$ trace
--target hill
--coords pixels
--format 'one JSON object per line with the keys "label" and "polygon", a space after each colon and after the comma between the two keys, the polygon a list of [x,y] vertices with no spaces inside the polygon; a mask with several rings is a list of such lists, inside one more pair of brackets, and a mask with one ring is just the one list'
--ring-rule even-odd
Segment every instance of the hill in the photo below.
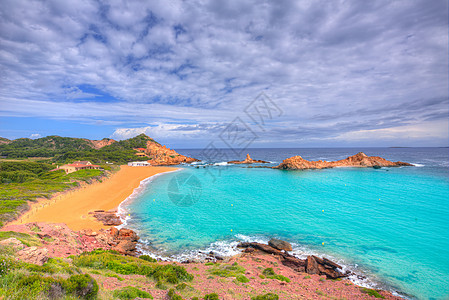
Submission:
{"label": "hill", "polygon": [[[67,162],[75,160],[89,160],[96,163],[108,162],[123,163],[138,160],[148,160],[155,165],[169,165],[178,164],[182,162],[191,162],[196,160],[179,154],[173,150],[161,145],[153,139],[144,134],[126,140],[118,141],[107,138],[100,140],[93,140],[78,138],[74,138],[55,136],[49,136],[37,139],[22,138],[11,141],[3,138],[0,139],[0,156],[10,159],[36,157],[51,157],[56,162]],[[140,156],[135,155],[141,152]]]}

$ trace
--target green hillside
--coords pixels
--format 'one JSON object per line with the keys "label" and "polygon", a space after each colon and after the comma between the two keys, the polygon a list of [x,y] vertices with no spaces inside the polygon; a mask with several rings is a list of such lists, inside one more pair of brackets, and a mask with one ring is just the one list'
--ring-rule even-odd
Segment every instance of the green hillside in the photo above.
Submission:
{"label": "green hillside", "polygon": [[9,159],[22,159],[32,157],[43,157],[52,158],[56,162],[67,162],[75,160],[89,160],[95,163],[109,162],[124,163],[135,160],[145,160],[149,159],[136,157],[134,148],[146,148],[147,141],[157,142],[144,134],[125,140],[119,141],[99,149],[95,149],[92,142],[85,139],[54,136],[49,136],[33,140],[34,139],[22,138],[11,141],[4,139],[7,143],[0,144],[0,156]]}

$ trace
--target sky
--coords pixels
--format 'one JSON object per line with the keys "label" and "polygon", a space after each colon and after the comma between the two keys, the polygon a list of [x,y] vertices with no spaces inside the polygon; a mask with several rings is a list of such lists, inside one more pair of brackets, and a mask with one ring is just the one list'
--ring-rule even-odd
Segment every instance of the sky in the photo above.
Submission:
{"label": "sky", "polygon": [[45,1],[0,0],[0,136],[11,139],[24,137],[35,138],[52,135],[100,139],[106,137],[120,140],[144,133],[173,148],[201,148],[213,143],[218,146],[249,145],[253,147],[319,147],[448,146],[448,4],[447,0],[383,1],[255,1],[238,0],[184,1],[143,1],[61,0]]}

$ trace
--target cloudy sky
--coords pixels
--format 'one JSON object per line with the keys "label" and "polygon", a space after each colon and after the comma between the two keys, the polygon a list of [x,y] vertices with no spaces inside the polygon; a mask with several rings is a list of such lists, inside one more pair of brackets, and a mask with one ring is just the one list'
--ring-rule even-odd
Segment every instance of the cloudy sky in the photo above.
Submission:
{"label": "cloudy sky", "polygon": [[11,138],[56,135],[99,139],[105,137],[121,139],[144,133],[175,148],[202,147],[223,135],[234,123],[239,122],[257,137],[253,145],[258,147],[421,146],[448,146],[448,4],[447,0],[361,1],[245,1],[241,0],[181,1],[139,1],[66,0],[40,1],[0,0],[0,136]]}

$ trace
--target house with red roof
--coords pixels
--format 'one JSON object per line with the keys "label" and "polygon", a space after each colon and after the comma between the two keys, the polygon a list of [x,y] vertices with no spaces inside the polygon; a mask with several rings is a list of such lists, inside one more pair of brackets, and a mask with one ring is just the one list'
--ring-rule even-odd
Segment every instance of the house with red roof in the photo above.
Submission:
{"label": "house with red roof", "polygon": [[68,164],[61,166],[54,170],[61,169],[65,170],[66,174],[72,173],[80,170],[89,169],[100,169],[100,166],[98,165],[93,165],[91,162],[87,161],[77,161],[71,164]]}

